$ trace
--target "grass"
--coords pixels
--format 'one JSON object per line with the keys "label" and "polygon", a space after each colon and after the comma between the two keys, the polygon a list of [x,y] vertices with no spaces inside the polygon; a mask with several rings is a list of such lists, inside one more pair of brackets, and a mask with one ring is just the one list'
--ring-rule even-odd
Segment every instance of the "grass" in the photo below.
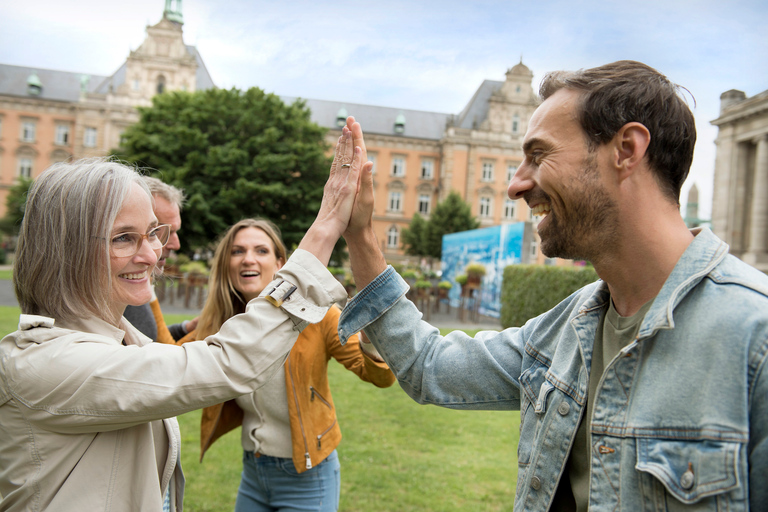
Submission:
{"label": "grass", "polygon": [[[329,365],[329,377],[344,439],[338,449],[342,469],[341,512],[363,511],[400,512],[431,510],[446,511],[509,511],[513,507],[517,469],[516,449],[518,440],[519,412],[454,411],[432,406],[421,406],[412,401],[396,384],[391,388],[379,389],[360,380],[333,360]],[[232,511],[240,478],[242,453],[239,428],[218,440],[207,453],[203,464],[199,463],[199,432],[200,410],[179,417],[182,435],[182,463],[186,476],[185,509],[195,512]],[[18,307],[0,307],[0,329],[4,332],[15,330],[18,319]],[[169,325],[190,317],[183,315],[166,315]]]}

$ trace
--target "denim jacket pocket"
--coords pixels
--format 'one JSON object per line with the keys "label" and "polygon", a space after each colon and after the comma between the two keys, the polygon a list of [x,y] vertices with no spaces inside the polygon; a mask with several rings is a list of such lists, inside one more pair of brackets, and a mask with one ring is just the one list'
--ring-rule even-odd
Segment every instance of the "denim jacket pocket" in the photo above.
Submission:
{"label": "denim jacket pocket", "polygon": [[[688,441],[651,439],[638,439],[638,456],[636,470],[653,475],[676,501],[686,505],[698,503],[696,510],[722,510],[718,504],[725,500],[729,505],[727,510],[742,510],[735,504],[740,502],[746,505],[744,486],[739,479],[740,443],[703,440]],[[705,498],[710,498],[711,507],[707,508]]]}

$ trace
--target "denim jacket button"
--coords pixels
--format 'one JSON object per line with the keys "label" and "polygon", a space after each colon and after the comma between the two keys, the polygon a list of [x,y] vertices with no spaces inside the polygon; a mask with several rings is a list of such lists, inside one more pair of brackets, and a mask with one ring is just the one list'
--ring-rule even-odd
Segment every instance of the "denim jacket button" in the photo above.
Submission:
{"label": "denim jacket button", "polygon": [[570,405],[566,402],[561,402],[557,409],[559,414],[562,416],[567,416],[570,410]]}
{"label": "denim jacket button", "polygon": [[536,476],[534,476],[531,480],[531,487],[535,490],[539,490],[541,487],[541,483],[540,479]]}
{"label": "denim jacket button", "polygon": [[681,475],[680,483],[681,487],[686,490],[690,490],[693,486],[694,482],[694,473],[689,469]]}

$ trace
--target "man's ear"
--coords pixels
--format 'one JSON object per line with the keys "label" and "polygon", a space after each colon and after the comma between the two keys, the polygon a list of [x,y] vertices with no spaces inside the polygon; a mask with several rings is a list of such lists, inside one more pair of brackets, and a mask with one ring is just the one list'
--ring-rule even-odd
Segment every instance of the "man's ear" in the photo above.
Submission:
{"label": "man's ear", "polygon": [[644,160],[651,137],[649,130],[642,124],[638,122],[630,122],[621,127],[614,137],[613,142],[614,143],[615,157],[614,163],[617,167],[622,169],[622,174],[628,175],[635,171],[640,163]]}

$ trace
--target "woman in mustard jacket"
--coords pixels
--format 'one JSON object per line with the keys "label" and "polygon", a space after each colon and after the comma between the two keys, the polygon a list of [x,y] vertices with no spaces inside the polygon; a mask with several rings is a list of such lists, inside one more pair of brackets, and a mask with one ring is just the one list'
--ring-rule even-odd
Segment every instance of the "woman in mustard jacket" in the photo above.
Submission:
{"label": "woman in mustard jacket", "polygon": [[[237,512],[291,510],[336,511],[339,503],[340,487],[339,463],[336,450],[341,438],[327,376],[327,364],[331,356],[362,379],[379,387],[389,387],[396,378],[369,343],[361,343],[355,335],[343,346],[339,342],[337,328],[340,311],[333,306],[321,322],[305,327],[285,362],[276,375],[253,393],[204,409],[201,424],[201,458],[214,441],[227,432],[242,425],[243,470],[235,508]],[[201,313],[198,328],[178,343],[205,338],[208,334],[217,332],[222,323],[231,317],[245,311],[246,304],[261,293],[287,259],[286,250],[275,225],[266,220],[244,219],[230,228],[218,245],[213,262],[207,301]],[[297,330],[304,326],[297,318]]]}

